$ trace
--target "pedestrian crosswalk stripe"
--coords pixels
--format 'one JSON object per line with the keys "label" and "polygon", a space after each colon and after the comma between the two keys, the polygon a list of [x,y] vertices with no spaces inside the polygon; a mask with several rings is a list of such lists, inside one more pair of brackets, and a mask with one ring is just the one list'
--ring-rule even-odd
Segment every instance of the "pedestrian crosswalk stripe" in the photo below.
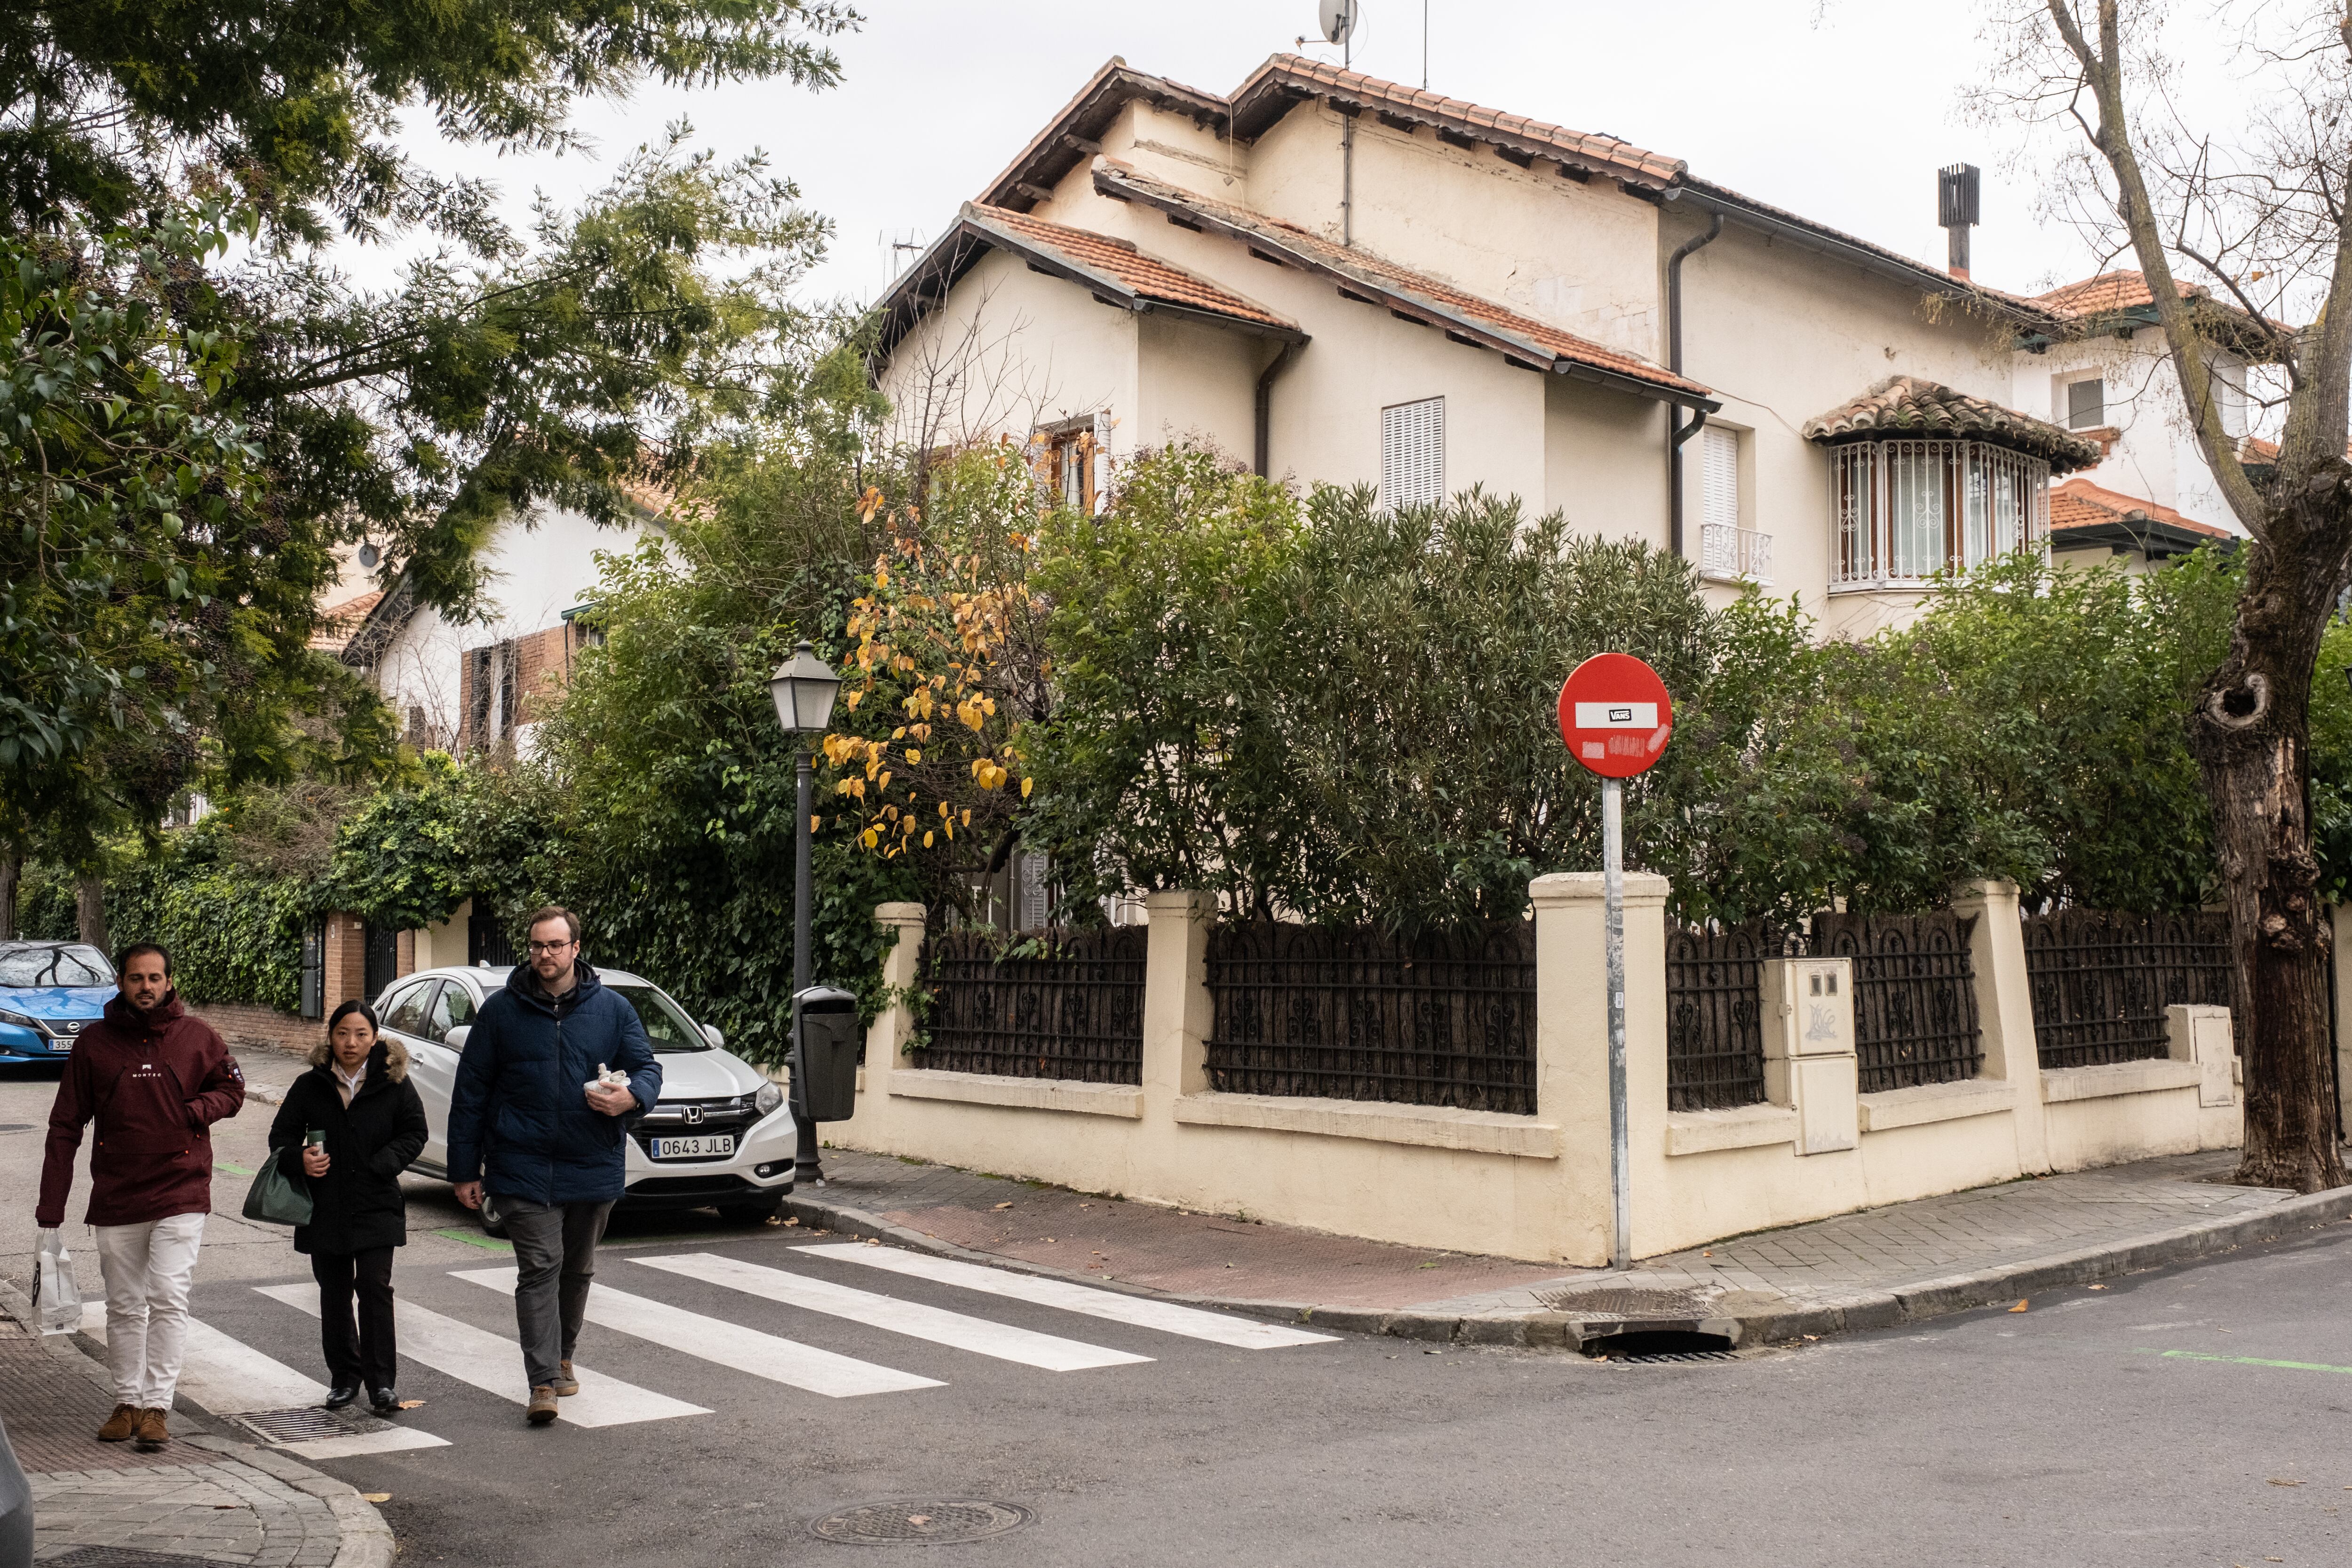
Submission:
{"label": "pedestrian crosswalk stripe", "polygon": [[1152,1358],[1085,1343],[857,1289],[721,1256],[703,1253],[655,1258],[635,1257],[633,1262],[795,1306],[981,1354],[1052,1371],[1067,1371],[1148,1362]]}
{"label": "pedestrian crosswalk stripe", "polygon": [[[194,1317],[187,1319],[183,1369],[177,1388],[206,1411],[219,1417],[324,1405],[328,1388]],[[404,1426],[384,1431],[278,1445],[290,1452],[314,1458],[340,1458],[352,1454],[446,1446],[446,1439]],[[99,1301],[85,1303],[80,1329],[103,1342],[107,1335],[104,1305]]]}
{"label": "pedestrian crosswalk stripe", "polygon": [[1166,1301],[1108,1291],[1057,1279],[1025,1275],[905,1250],[853,1244],[827,1244],[793,1248],[796,1254],[872,1267],[965,1289],[1240,1348],[1262,1349],[1334,1342],[1336,1336],[1244,1320]]}
{"label": "pedestrian crosswalk stripe", "polygon": [[[835,1398],[944,1386],[941,1382],[866,1362],[597,1284],[592,1285],[585,1315],[590,1322],[771,1381]],[[519,1272],[516,1268],[451,1270],[454,1275],[511,1296]]]}
{"label": "pedestrian crosswalk stripe", "polygon": [[[395,1302],[395,1324],[401,1355],[519,1405],[527,1405],[530,1395],[516,1340],[495,1334],[402,1300]],[[709,1413],[707,1409],[614,1379],[575,1364],[574,1373],[582,1391],[562,1401],[562,1418],[573,1426],[596,1427]],[[315,1316],[320,1312],[315,1286],[291,1284],[255,1288],[258,1292]]]}

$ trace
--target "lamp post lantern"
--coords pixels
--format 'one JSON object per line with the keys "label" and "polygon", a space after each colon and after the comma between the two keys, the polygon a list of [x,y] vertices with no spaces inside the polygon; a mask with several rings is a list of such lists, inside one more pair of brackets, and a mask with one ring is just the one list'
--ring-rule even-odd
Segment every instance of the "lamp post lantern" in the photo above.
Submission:
{"label": "lamp post lantern", "polygon": [[[793,990],[794,1052],[798,1052],[798,995],[810,987],[813,915],[813,754],[806,739],[825,731],[841,682],[840,676],[815,655],[810,641],[798,642],[793,658],[777,668],[769,684],[782,728],[798,742],[796,773],[795,893]],[[803,1069],[794,1059],[793,1103],[796,1131],[795,1183],[823,1185],[814,1121],[807,1115]]]}

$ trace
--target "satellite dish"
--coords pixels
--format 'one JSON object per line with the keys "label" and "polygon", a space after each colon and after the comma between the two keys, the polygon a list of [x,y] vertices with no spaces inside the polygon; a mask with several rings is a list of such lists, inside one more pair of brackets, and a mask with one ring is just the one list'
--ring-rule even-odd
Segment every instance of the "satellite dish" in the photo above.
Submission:
{"label": "satellite dish", "polygon": [[365,569],[373,569],[378,563],[381,558],[379,549],[371,542],[363,542],[358,553],[359,563]]}
{"label": "satellite dish", "polygon": [[1343,45],[1348,42],[1359,18],[1361,0],[1321,0],[1319,10],[1320,29],[1326,42]]}

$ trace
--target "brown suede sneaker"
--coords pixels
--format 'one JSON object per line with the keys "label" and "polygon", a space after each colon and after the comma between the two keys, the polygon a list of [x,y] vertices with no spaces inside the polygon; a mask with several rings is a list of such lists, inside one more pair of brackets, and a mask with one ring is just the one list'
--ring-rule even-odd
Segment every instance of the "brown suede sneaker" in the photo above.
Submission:
{"label": "brown suede sneaker", "polygon": [[139,1412],[135,1447],[141,1451],[151,1452],[161,1450],[170,1443],[171,1437],[166,1426],[166,1410],[160,1408],[151,1408]]}
{"label": "brown suede sneaker", "polygon": [[574,1375],[572,1361],[565,1360],[561,1362],[559,1377],[552,1385],[558,1396],[568,1396],[578,1394],[580,1385]]}
{"label": "brown suede sneaker", "polygon": [[532,1387],[530,1400],[527,1409],[527,1420],[532,1426],[544,1426],[556,1420],[559,1413],[556,1392],[552,1386],[542,1384]]}
{"label": "brown suede sneaker", "polygon": [[122,1442],[131,1439],[136,1433],[142,1412],[136,1406],[126,1404],[118,1404],[110,1415],[97,1432],[98,1440],[105,1442]]}

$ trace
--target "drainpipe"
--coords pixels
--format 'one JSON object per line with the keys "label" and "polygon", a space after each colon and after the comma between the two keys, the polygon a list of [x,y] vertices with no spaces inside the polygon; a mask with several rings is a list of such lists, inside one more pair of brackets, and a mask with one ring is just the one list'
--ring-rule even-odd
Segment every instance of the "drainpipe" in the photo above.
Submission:
{"label": "drainpipe", "polygon": [[1272,384],[1297,356],[1300,346],[1297,342],[1285,342],[1277,354],[1256,379],[1255,388],[1255,474],[1265,479],[1270,473],[1270,414]]}
{"label": "drainpipe", "polygon": [[[1684,447],[1706,425],[1706,411],[1693,409],[1690,422],[1683,425],[1678,406],[1668,405],[1669,437],[1666,452],[1669,485],[1671,552],[1679,557],[1685,554]],[[1684,260],[1718,237],[1723,226],[1722,214],[1715,212],[1706,233],[1684,243],[1671,253],[1666,268],[1669,370],[1679,375],[1684,369],[1681,293],[1681,270]]]}

